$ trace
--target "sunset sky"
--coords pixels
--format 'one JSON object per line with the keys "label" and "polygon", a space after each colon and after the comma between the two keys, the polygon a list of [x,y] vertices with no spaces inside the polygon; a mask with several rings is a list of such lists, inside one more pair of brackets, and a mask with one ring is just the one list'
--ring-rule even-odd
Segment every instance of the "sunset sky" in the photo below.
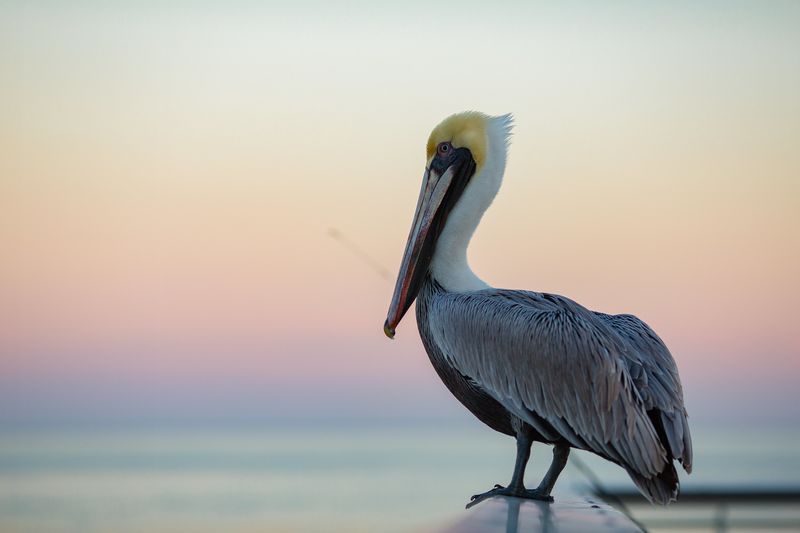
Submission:
{"label": "sunset sky", "polygon": [[[504,186],[474,238],[469,256],[474,270],[492,286],[562,293],[597,311],[634,313],[652,326],[668,344],[681,370],[689,411],[697,420],[800,420],[800,87],[800,3],[788,2],[574,3],[400,2],[395,4],[303,2],[288,4],[185,2],[9,2],[0,5],[0,422],[237,421],[317,419],[403,419],[469,416],[441,386],[424,354],[411,312],[390,342],[381,330],[418,193],[428,132],[443,118],[456,111],[514,112],[516,124]],[[391,273],[388,281],[328,233],[333,227]]]}

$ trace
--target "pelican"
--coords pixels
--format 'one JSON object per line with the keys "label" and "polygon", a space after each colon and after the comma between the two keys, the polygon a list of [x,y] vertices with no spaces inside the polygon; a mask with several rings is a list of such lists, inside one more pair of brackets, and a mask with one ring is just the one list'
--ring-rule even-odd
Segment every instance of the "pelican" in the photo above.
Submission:
{"label": "pelican", "polygon": [[[572,448],[590,451],[624,468],[643,495],[652,503],[667,504],[676,499],[680,485],[674,461],[679,461],[688,474],[692,467],[692,445],[678,369],[667,347],[649,326],[631,314],[612,315],[591,311],[566,297],[552,294],[492,288],[475,275],[467,263],[467,248],[476,227],[498,191],[503,179],[513,119],[511,115],[491,116],[476,112],[464,112],[450,116],[433,129],[427,143],[427,160],[419,198],[383,330],[392,339],[396,329],[415,299],[419,334],[434,369],[451,393],[484,424],[516,439],[516,461],[510,483],[473,496],[467,507],[491,496],[504,495],[552,502],[551,492]],[[523,481],[533,441],[553,445],[552,463],[537,489],[527,489]]]}

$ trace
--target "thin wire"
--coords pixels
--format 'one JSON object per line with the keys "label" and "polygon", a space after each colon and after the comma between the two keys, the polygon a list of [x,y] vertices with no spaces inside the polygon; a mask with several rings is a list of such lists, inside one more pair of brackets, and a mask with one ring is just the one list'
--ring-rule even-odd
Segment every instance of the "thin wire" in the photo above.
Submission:
{"label": "thin wire", "polygon": [[387,281],[391,281],[391,276],[388,270],[382,266],[379,262],[349,239],[341,232],[335,228],[331,227],[328,231],[328,236],[340,243],[344,247],[360,259],[371,268],[380,276]]}
{"label": "thin wire", "polygon": [[583,475],[592,487],[593,492],[604,500],[613,502],[624,515],[646,533],[648,532],[645,526],[635,518],[630,510],[620,497],[607,490],[600,479],[594,472],[580,457],[575,454],[571,454],[570,459],[570,464]]}
{"label": "thin wire", "polygon": [[[584,476],[591,486],[594,493],[603,499],[612,501],[626,517],[639,527],[641,528],[644,533],[648,532],[645,526],[633,516],[630,510],[619,497],[606,489],[600,479],[586,463],[575,454],[571,454],[570,463]],[[358,257],[384,279],[390,281],[391,279],[389,271],[369,254],[364,251],[335,228],[329,228],[328,235],[341,244],[351,252]]]}

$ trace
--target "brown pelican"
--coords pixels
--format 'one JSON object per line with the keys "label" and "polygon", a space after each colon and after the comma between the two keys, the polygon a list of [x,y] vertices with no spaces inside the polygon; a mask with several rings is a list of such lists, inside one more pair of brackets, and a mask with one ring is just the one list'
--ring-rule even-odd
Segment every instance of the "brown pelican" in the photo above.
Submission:
{"label": "brown pelican", "polygon": [[[676,499],[680,483],[673,461],[678,460],[691,473],[692,445],[677,367],[666,346],[650,327],[633,315],[611,315],[594,312],[565,297],[551,294],[492,288],[477,277],[468,266],[466,252],[472,234],[499,189],[504,174],[512,116],[493,117],[472,111],[449,116],[433,130],[427,143],[427,163],[415,213],[384,329],[390,339],[415,298],[419,332],[433,367],[452,394],[480,420],[497,431],[517,438],[517,457],[510,484],[472,497],[473,504],[489,496],[504,495],[551,501],[550,493],[573,448],[588,450],[623,467],[649,501],[664,505]],[[537,489],[526,489],[523,482],[533,440],[554,445],[552,464]]]}

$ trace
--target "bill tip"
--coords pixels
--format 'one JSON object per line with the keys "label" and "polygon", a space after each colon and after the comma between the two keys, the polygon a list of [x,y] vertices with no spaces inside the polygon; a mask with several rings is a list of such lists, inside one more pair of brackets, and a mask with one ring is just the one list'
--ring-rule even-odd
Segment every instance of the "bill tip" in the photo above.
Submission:
{"label": "bill tip", "polygon": [[393,339],[395,335],[395,329],[391,328],[387,320],[384,324],[384,332],[387,337],[391,339]]}

